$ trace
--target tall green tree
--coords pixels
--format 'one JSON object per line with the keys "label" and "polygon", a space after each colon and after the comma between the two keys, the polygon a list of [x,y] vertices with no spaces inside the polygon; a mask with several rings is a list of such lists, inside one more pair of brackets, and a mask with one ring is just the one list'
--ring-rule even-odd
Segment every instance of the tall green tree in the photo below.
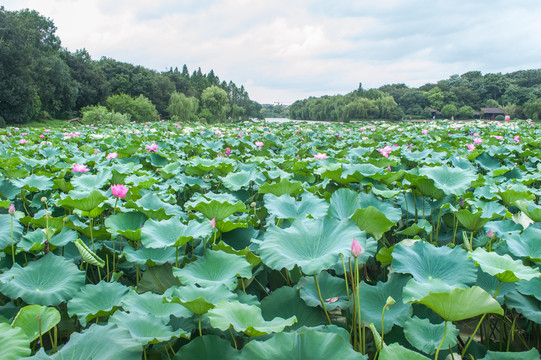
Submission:
{"label": "tall green tree", "polygon": [[206,119],[212,121],[220,121],[225,120],[226,113],[229,109],[229,100],[226,91],[219,87],[214,85],[207,88],[202,92],[201,97],[201,101],[203,108],[207,110],[212,116],[212,119]]}
{"label": "tall green tree", "polygon": [[182,93],[176,91],[171,94],[167,111],[171,116],[177,116],[181,120],[186,121],[195,119],[199,104],[199,101],[194,97],[187,97]]}

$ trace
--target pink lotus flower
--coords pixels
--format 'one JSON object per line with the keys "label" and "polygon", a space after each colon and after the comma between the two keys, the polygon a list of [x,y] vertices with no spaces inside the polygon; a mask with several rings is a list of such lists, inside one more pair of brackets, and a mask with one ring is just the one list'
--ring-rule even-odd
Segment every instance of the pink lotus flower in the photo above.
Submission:
{"label": "pink lotus flower", "polygon": [[491,230],[489,230],[488,232],[488,236],[491,240],[494,236],[494,232]]}
{"label": "pink lotus flower", "polygon": [[124,198],[126,195],[129,189],[130,188],[126,187],[122,184],[118,184],[116,185],[112,185],[111,188],[111,192],[113,196],[120,198]]}
{"label": "pink lotus flower", "polygon": [[44,138],[45,137],[42,133],[41,135],[40,133],[39,138]]}
{"label": "pink lotus flower", "polygon": [[427,133],[428,135],[428,130],[427,129],[423,129],[422,132],[422,134],[426,135]]}
{"label": "pink lotus flower", "polygon": [[19,144],[23,144],[27,143],[27,140],[25,139],[20,139],[19,142]]}
{"label": "pink lotus flower", "polygon": [[118,153],[117,152],[114,152],[107,154],[106,159],[109,159],[107,160],[111,159],[116,158],[118,157]]}
{"label": "pink lotus flower", "polygon": [[214,218],[210,220],[210,224],[212,229],[215,229],[216,223],[216,222],[215,218]]}
{"label": "pink lotus flower", "polygon": [[13,203],[11,203],[9,207],[8,212],[10,215],[14,215],[15,213],[15,207]]}
{"label": "pink lotus flower", "polygon": [[474,144],[481,144],[483,141],[481,138],[477,137],[474,139]]}
{"label": "pink lotus flower", "polygon": [[258,148],[259,146],[259,150],[261,150],[261,149],[264,145],[264,143],[260,141],[256,141],[255,144]]}
{"label": "pink lotus flower", "polygon": [[50,133],[50,130],[49,129],[45,129],[44,132],[46,133]]}
{"label": "pink lotus flower", "polygon": [[327,155],[324,153],[322,153],[318,152],[315,156],[314,154],[314,158],[320,160],[326,159]]}
{"label": "pink lotus flower", "polygon": [[390,146],[386,145],[383,149],[378,149],[377,151],[383,155],[386,159],[390,155],[393,150]]}
{"label": "pink lotus flower", "polygon": [[147,149],[147,153],[152,152],[157,152],[158,146],[154,141],[151,145],[146,145]]}
{"label": "pink lotus flower", "polygon": [[520,137],[521,136],[517,135],[512,139],[517,143],[520,143]]}
{"label": "pink lotus flower", "polygon": [[78,164],[74,163],[73,165],[72,163],[72,171],[78,173],[76,172],[83,173],[90,171],[91,170],[87,168],[86,165],[82,164]]}
{"label": "pink lotus flower", "polygon": [[25,136],[29,134],[25,132],[24,132],[20,134],[23,136]]}
{"label": "pink lotus flower", "polygon": [[475,149],[475,145],[471,143],[469,143],[468,145],[467,143],[468,151],[470,152],[474,150]]}
{"label": "pink lotus flower", "polygon": [[352,242],[351,249],[351,254],[356,258],[362,253],[362,249],[360,245],[356,239],[354,238]]}
{"label": "pink lotus flower", "polygon": [[231,153],[231,149],[228,147],[226,147],[226,150],[224,154],[225,156],[229,156]]}

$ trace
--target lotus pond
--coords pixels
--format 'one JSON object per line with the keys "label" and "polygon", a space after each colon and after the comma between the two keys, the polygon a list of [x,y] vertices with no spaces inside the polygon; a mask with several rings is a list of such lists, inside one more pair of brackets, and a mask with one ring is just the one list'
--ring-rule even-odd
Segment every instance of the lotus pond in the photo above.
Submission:
{"label": "lotus pond", "polygon": [[60,129],[6,128],[0,132],[0,311],[0,347],[3,359],[383,359],[538,359],[541,336],[541,204],[541,126],[530,122],[458,123],[440,121],[420,123],[315,124],[302,122],[229,124],[217,126],[163,122],[122,126],[83,126]]}

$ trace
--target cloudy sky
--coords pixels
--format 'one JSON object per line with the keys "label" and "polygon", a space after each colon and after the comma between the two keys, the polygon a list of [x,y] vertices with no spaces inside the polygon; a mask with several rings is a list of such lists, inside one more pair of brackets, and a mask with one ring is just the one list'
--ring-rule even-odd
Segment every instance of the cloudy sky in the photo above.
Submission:
{"label": "cloudy sky", "polygon": [[344,94],[358,88],[360,82],[366,89],[392,83],[403,83],[413,87],[477,69],[485,73],[508,72],[524,69],[541,68],[541,1],[535,0],[254,0],[3,0],[6,10],[33,9],[53,20],[63,45],[71,51],[86,48],[95,60],[104,56],[162,71],[186,64],[190,72],[200,67],[204,74],[212,69],[221,79],[245,86],[251,98],[261,103],[289,103],[311,96]]}

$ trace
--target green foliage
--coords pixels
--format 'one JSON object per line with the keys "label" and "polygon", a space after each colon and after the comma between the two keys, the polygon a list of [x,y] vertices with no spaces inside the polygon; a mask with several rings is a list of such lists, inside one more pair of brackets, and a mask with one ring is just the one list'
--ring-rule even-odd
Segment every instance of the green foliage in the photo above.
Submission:
{"label": "green foliage", "polygon": [[446,105],[442,107],[444,108],[441,109],[442,115],[446,118],[450,118],[454,116],[458,113],[458,111],[455,105],[449,104]]}
{"label": "green foliage", "polygon": [[172,116],[176,116],[182,121],[196,120],[196,115],[199,105],[199,101],[194,97],[187,97],[183,94],[175,91],[171,95],[169,101],[169,105],[167,108],[167,112]]}
{"label": "green foliage", "polygon": [[458,109],[458,113],[461,119],[472,119],[474,114],[474,109],[466,104]]}
{"label": "green foliage", "polygon": [[[212,122],[220,121],[225,120],[226,113],[229,109],[228,99],[227,94],[224,90],[215,85],[212,85],[204,90],[201,95],[201,101],[203,106],[203,110],[207,110],[209,113],[205,112],[206,120]],[[207,115],[210,114],[211,116]]]}
{"label": "green foliage", "polygon": [[109,110],[112,111],[124,114],[129,114],[132,120],[139,122],[153,121],[157,119],[158,113],[155,107],[149,99],[142,95],[136,98],[134,98],[126,94],[112,95],[106,101],[106,105]]}
{"label": "green foliage", "polygon": [[110,112],[106,107],[97,105],[98,106],[88,106],[82,109],[81,108],[82,118],[82,122],[87,125],[94,124],[109,124],[116,125],[127,124],[131,117],[129,114],[123,114],[116,112]]}
{"label": "green foliage", "polygon": [[535,98],[537,99],[532,99],[526,102],[523,109],[525,115],[529,118],[536,121],[540,119],[541,117],[541,98]]}

